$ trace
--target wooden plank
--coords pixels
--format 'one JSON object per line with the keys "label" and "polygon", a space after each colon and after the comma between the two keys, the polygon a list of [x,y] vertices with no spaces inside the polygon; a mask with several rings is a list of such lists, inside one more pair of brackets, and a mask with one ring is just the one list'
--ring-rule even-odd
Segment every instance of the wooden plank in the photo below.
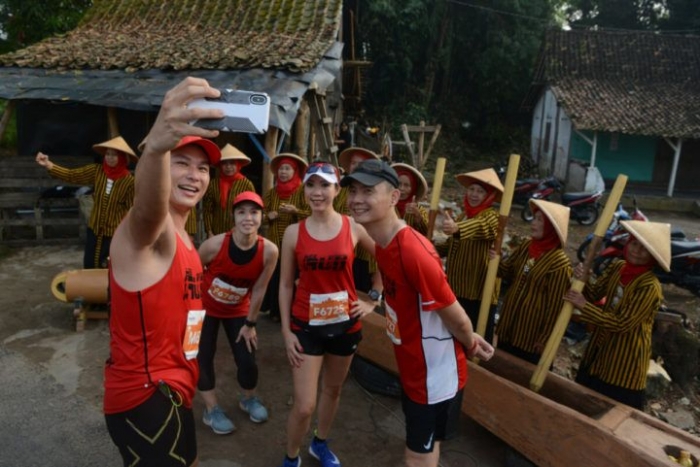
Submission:
{"label": "wooden plank", "polygon": [[394,374],[398,374],[398,369],[393,348],[393,344],[386,333],[386,324],[385,317],[377,313],[371,313],[363,318],[362,322],[363,328],[362,327],[363,338],[358,347],[357,354],[371,361],[378,366]]}
{"label": "wooden plank", "polygon": [[427,133],[436,131],[439,126],[440,125],[433,125],[429,126],[423,125],[406,125],[408,131],[411,132]]}
{"label": "wooden plank", "polygon": [[37,225],[40,220],[42,226],[81,226],[85,221],[80,218],[48,218],[41,216],[38,220],[36,217],[20,218],[4,218],[0,219],[0,226],[11,227],[11,226],[18,227],[33,227]]}
{"label": "wooden plank", "polygon": [[[659,467],[671,465],[663,449],[667,445],[678,445],[700,458],[700,439],[656,419],[640,411],[630,408],[555,374],[550,374],[539,394],[528,388],[529,380],[535,366],[498,350],[493,359],[478,366],[470,362],[462,409],[464,413],[512,446],[539,466],[550,467],[589,465],[593,466],[624,465]],[[358,355],[393,373],[398,373],[391,342],[385,334],[383,317],[377,314],[370,314],[363,319],[363,339],[358,348]]]}

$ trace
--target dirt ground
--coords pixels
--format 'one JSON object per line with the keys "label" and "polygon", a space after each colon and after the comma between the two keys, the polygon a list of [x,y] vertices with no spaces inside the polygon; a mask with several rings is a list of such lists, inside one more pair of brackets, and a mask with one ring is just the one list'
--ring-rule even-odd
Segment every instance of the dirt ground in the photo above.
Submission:
{"label": "dirt ground", "polygon": [[[6,256],[0,260],[0,277],[5,291],[0,296],[0,401],[0,440],[0,467],[30,467],[48,465],[55,467],[118,467],[121,463],[118,453],[109,440],[101,413],[103,364],[108,355],[108,330],[106,321],[89,321],[84,332],[75,332],[71,304],[57,301],[50,292],[51,278],[63,271],[80,268],[82,261],[82,248],[79,244],[20,248],[5,252]],[[270,421],[255,425],[237,407],[238,388],[235,382],[235,367],[225,339],[221,336],[216,360],[219,401],[238,427],[232,435],[218,436],[201,423],[202,403],[197,397],[194,407],[201,467],[270,467],[280,465],[285,449],[286,422],[292,390],[290,369],[286,359],[278,325],[263,317],[258,327],[261,345],[258,355],[260,374],[259,394],[270,411]],[[344,465],[401,466],[404,434],[403,417],[398,399],[367,392],[350,376],[346,383],[330,443]],[[495,467],[503,464],[504,444],[475,423],[463,417],[458,437],[444,445],[441,464],[446,467]],[[302,447],[303,465],[319,465]]]}
{"label": "dirt ground", "polygon": [[[71,305],[55,299],[49,289],[52,278],[61,271],[80,268],[83,248],[76,244],[19,248],[6,250],[0,262],[0,277],[5,289],[0,297],[0,375],[6,383],[0,391],[4,403],[0,411],[5,426],[0,431],[4,441],[0,454],[0,467],[46,465],[39,460],[51,456],[53,466],[121,465],[109,440],[100,413],[102,394],[102,368],[108,353],[108,330],[105,321],[89,321],[84,332],[75,333]],[[284,451],[286,421],[291,393],[291,381],[277,324],[262,318],[259,328],[262,345],[258,355],[261,368],[260,394],[270,411],[270,421],[260,425],[251,423],[237,407],[237,391],[233,362],[224,339],[220,339],[217,363],[220,401],[239,428],[233,435],[217,436],[201,424],[201,400],[194,401],[202,467],[271,466],[279,464]],[[333,434],[332,445],[345,465],[400,466],[403,447],[403,420],[397,399],[368,393],[351,376],[347,382]],[[463,419],[459,439],[445,445],[442,466],[503,466],[503,443],[469,420]],[[666,299],[672,307],[686,312],[693,322],[700,323],[700,300],[681,289],[665,286]],[[700,219],[681,214],[646,212],[651,220],[665,220],[684,229],[689,237],[700,237]],[[570,227],[568,253],[574,258],[577,247],[591,229],[572,223]],[[529,226],[520,220],[518,209],[514,209],[508,231],[528,236]],[[669,405],[684,394],[677,391],[669,391]],[[36,417],[37,429],[27,420],[27,409]],[[56,418],[55,424],[46,424],[46,410]],[[12,390],[5,377],[17,378],[17,386]],[[316,465],[309,455],[303,454],[304,465]],[[37,378],[21,376],[28,367]],[[16,361],[21,362],[21,369],[9,364]],[[30,396],[31,391],[43,391],[36,396]],[[74,437],[84,438],[83,442],[74,441]]]}

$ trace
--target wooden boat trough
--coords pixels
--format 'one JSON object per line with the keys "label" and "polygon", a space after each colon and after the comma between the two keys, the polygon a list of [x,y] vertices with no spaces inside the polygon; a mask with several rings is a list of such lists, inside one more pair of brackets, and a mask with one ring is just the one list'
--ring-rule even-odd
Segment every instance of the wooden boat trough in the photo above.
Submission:
{"label": "wooden boat trough", "polygon": [[[535,366],[499,350],[489,362],[469,363],[469,376],[463,400],[462,412],[490,431],[539,466],[553,467],[570,466],[627,466],[642,467],[679,466],[667,456],[678,457],[681,450],[689,451],[695,467],[700,457],[700,438],[665,423],[643,412],[617,402],[565,378],[550,372],[540,393],[528,389]],[[358,355],[383,369],[396,374],[397,368],[392,345],[385,332],[385,318],[374,312],[363,320],[363,339],[358,349]]]}

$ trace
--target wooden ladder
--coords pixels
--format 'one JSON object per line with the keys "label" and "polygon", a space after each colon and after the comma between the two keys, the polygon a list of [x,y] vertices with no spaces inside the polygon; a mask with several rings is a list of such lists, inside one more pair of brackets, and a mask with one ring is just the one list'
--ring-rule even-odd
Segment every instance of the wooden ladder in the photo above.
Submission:
{"label": "wooden ladder", "polygon": [[324,91],[319,91],[317,83],[312,83],[309,89],[310,92],[312,129],[318,142],[318,149],[321,159],[329,161],[337,166],[338,163],[337,158],[338,147],[335,143],[335,138],[333,124],[333,119],[329,117],[326,105],[326,95]]}

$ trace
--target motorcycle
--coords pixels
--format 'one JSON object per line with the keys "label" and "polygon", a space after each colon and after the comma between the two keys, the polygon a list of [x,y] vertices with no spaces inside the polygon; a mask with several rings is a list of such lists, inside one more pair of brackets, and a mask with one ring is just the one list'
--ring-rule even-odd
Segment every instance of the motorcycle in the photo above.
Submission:
{"label": "motorcycle", "polygon": [[689,291],[700,298],[700,241],[696,240],[682,239],[671,241],[671,265],[669,273],[657,267],[655,272],[661,283],[673,284]]}
{"label": "motorcycle", "polygon": [[[526,205],[534,192],[540,189],[540,185],[548,179],[532,177],[516,179],[512,202],[517,205]],[[493,167],[502,181],[504,181],[507,170],[507,162],[505,161],[497,164]],[[530,173],[527,168],[520,167],[525,170],[525,173]]]}
{"label": "motorcycle", "polygon": [[529,199],[540,199],[549,201],[553,194],[561,190],[561,183],[554,177],[551,176],[541,180],[537,186],[522,203],[524,206],[521,212],[521,218],[526,222],[530,222],[533,220],[534,216],[529,206]]}
{"label": "motorcycle", "polygon": [[[658,267],[654,271],[661,283],[672,284],[685,289],[700,297],[700,241],[686,238],[684,233],[678,229],[673,229],[671,235],[671,258],[670,271],[667,272]],[[614,260],[622,257],[624,246],[629,236],[628,234],[621,239],[617,239],[607,248],[602,251],[594,260],[593,271],[594,275],[600,275],[609,264]]]}
{"label": "motorcycle", "polygon": [[[609,248],[617,246],[621,241],[623,246],[629,233],[621,226],[620,221],[627,220],[633,220],[648,221],[647,216],[638,208],[636,198],[633,198],[633,209],[631,214],[623,208],[622,203],[618,204],[617,210],[613,213],[613,218],[603,238],[601,251],[597,254],[601,254]],[[584,262],[587,254],[588,248],[593,238],[594,234],[590,233],[579,246],[577,250],[577,257],[580,262]]]}
{"label": "motorcycle", "polygon": [[[593,192],[585,192],[565,193],[561,195],[563,205],[570,208],[570,219],[575,220],[580,224],[586,226],[594,224],[598,219],[600,211],[600,206],[599,201],[603,194],[603,190]],[[531,222],[534,217],[528,203],[521,212],[521,218],[527,222]],[[533,194],[532,198],[549,200],[549,198],[557,189],[552,191],[544,190],[540,193],[537,192]]]}
{"label": "motorcycle", "polygon": [[[624,247],[629,237],[629,233],[621,226],[620,221],[629,220],[648,221],[648,217],[638,208],[636,198],[633,198],[633,210],[631,214],[626,211],[620,203],[617,210],[613,214],[613,219],[604,236],[601,249],[597,254],[593,262],[593,273],[599,276],[611,261],[622,256]],[[593,238],[592,232],[584,240],[578,248],[577,252],[577,256],[581,263],[585,261],[589,246]],[[671,239],[676,241],[685,240],[685,233],[680,229],[676,228],[672,228],[671,233]]]}

